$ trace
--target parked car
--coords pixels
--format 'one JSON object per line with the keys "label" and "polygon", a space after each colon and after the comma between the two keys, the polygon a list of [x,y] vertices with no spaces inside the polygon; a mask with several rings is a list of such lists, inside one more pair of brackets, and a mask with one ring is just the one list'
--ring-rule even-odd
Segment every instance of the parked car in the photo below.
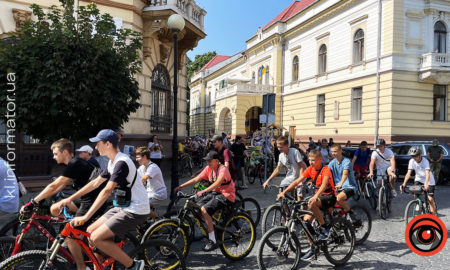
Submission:
{"label": "parked car", "polygon": [[[393,144],[387,147],[392,150],[395,155],[396,167],[400,176],[403,177],[406,175],[409,161],[411,158],[408,154],[409,149],[413,146],[417,146],[421,147],[424,159],[426,157],[427,149],[432,145],[432,141],[406,141]],[[444,155],[440,172],[439,179],[436,180],[437,184],[442,184],[450,180],[450,146],[445,143],[440,143],[440,145],[443,149]]]}
{"label": "parked car", "polygon": [[359,147],[342,147],[343,156],[348,158],[352,160],[354,156],[354,154],[358,148]]}

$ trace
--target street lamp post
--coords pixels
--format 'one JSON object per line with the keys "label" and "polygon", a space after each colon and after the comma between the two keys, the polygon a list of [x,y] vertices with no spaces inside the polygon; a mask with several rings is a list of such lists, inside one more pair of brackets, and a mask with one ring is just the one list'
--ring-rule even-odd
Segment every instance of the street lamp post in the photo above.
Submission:
{"label": "street lamp post", "polygon": [[168,22],[168,27],[174,34],[174,73],[173,96],[173,109],[174,107],[173,116],[173,130],[172,151],[171,186],[171,200],[174,196],[173,190],[179,186],[178,175],[177,171],[178,155],[177,125],[177,112],[178,80],[178,65],[177,61],[178,55],[178,33],[185,27],[185,22],[182,16],[178,14],[174,14],[169,17]]}

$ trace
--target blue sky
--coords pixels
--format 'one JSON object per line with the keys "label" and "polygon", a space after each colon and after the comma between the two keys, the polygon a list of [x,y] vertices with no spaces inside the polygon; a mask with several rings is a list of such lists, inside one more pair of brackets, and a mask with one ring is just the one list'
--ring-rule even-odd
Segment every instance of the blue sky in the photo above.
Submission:
{"label": "blue sky", "polygon": [[246,48],[246,41],[257,33],[258,26],[263,27],[291,4],[295,0],[195,0],[198,5],[207,11],[205,18],[205,31],[207,35],[204,39],[200,40],[197,47],[187,53],[192,61],[197,54],[202,54],[211,51],[215,51],[220,55],[224,55],[231,56]]}

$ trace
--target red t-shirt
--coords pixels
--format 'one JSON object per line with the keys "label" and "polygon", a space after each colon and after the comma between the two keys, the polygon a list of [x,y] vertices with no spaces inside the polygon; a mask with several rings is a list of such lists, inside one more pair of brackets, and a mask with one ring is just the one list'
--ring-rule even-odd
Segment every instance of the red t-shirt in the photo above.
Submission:
{"label": "red t-shirt", "polygon": [[[330,168],[327,166],[323,166],[322,171],[321,169],[320,173],[315,182],[316,189],[316,193],[318,191],[322,183],[323,177],[325,176],[329,176],[328,185],[327,189],[323,192],[323,196],[330,193],[334,193],[332,194],[336,195],[333,178],[332,175]],[[317,173],[320,171],[316,171],[312,166],[309,166],[305,171],[302,176],[306,178],[310,178],[314,181],[316,179]]]}
{"label": "red t-shirt", "polygon": [[222,193],[229,201],[234,202],[235,200],[235,187],[234,182],[231,177],[229,171],[226,166],[222,165],[219,165],[219,167],[217,171],[213,171],[209,166],[206,166],[199,176],[202,179],[207,180],[212,183],[214,183],[221,175],[224,179],[221,185],[212,191],[219,193]]}

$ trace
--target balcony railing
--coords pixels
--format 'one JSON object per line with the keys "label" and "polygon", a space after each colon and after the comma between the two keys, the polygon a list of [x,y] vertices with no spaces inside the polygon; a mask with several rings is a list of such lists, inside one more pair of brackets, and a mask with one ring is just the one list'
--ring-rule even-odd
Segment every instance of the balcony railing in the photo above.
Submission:
{"label": "balcony railing", "polygon": [[238,94],[262,95],[263,94],[273,93],[273,86],[269,85],[255,84],[241,83],[237,83],[221,89],[217,92],[216,100],[218,100],[231,96]]}
{"label": "balcony railing", "polygon": [[166,133],[170,133],[171,131],[172,124],[172,120],[171,116],[151,116],[150,121],[150,128],[151,132],[157,132]]}
{"label": "balcony railing", "polygon": [[442,53],[426,53],[421,56],[421,60],[420,71],[434,70],[439,71],[450,71],[450,54]]}
{"label": "balcony railing", "polygon": [[176,0],[148,0],[147,2],[148,6],[143,11],[164,10],[173,10],[184,17],[185,19],[189,21],[203,31],[204,31],[204,16],[206,15],[206,11],[199,7],[194,1]]}

